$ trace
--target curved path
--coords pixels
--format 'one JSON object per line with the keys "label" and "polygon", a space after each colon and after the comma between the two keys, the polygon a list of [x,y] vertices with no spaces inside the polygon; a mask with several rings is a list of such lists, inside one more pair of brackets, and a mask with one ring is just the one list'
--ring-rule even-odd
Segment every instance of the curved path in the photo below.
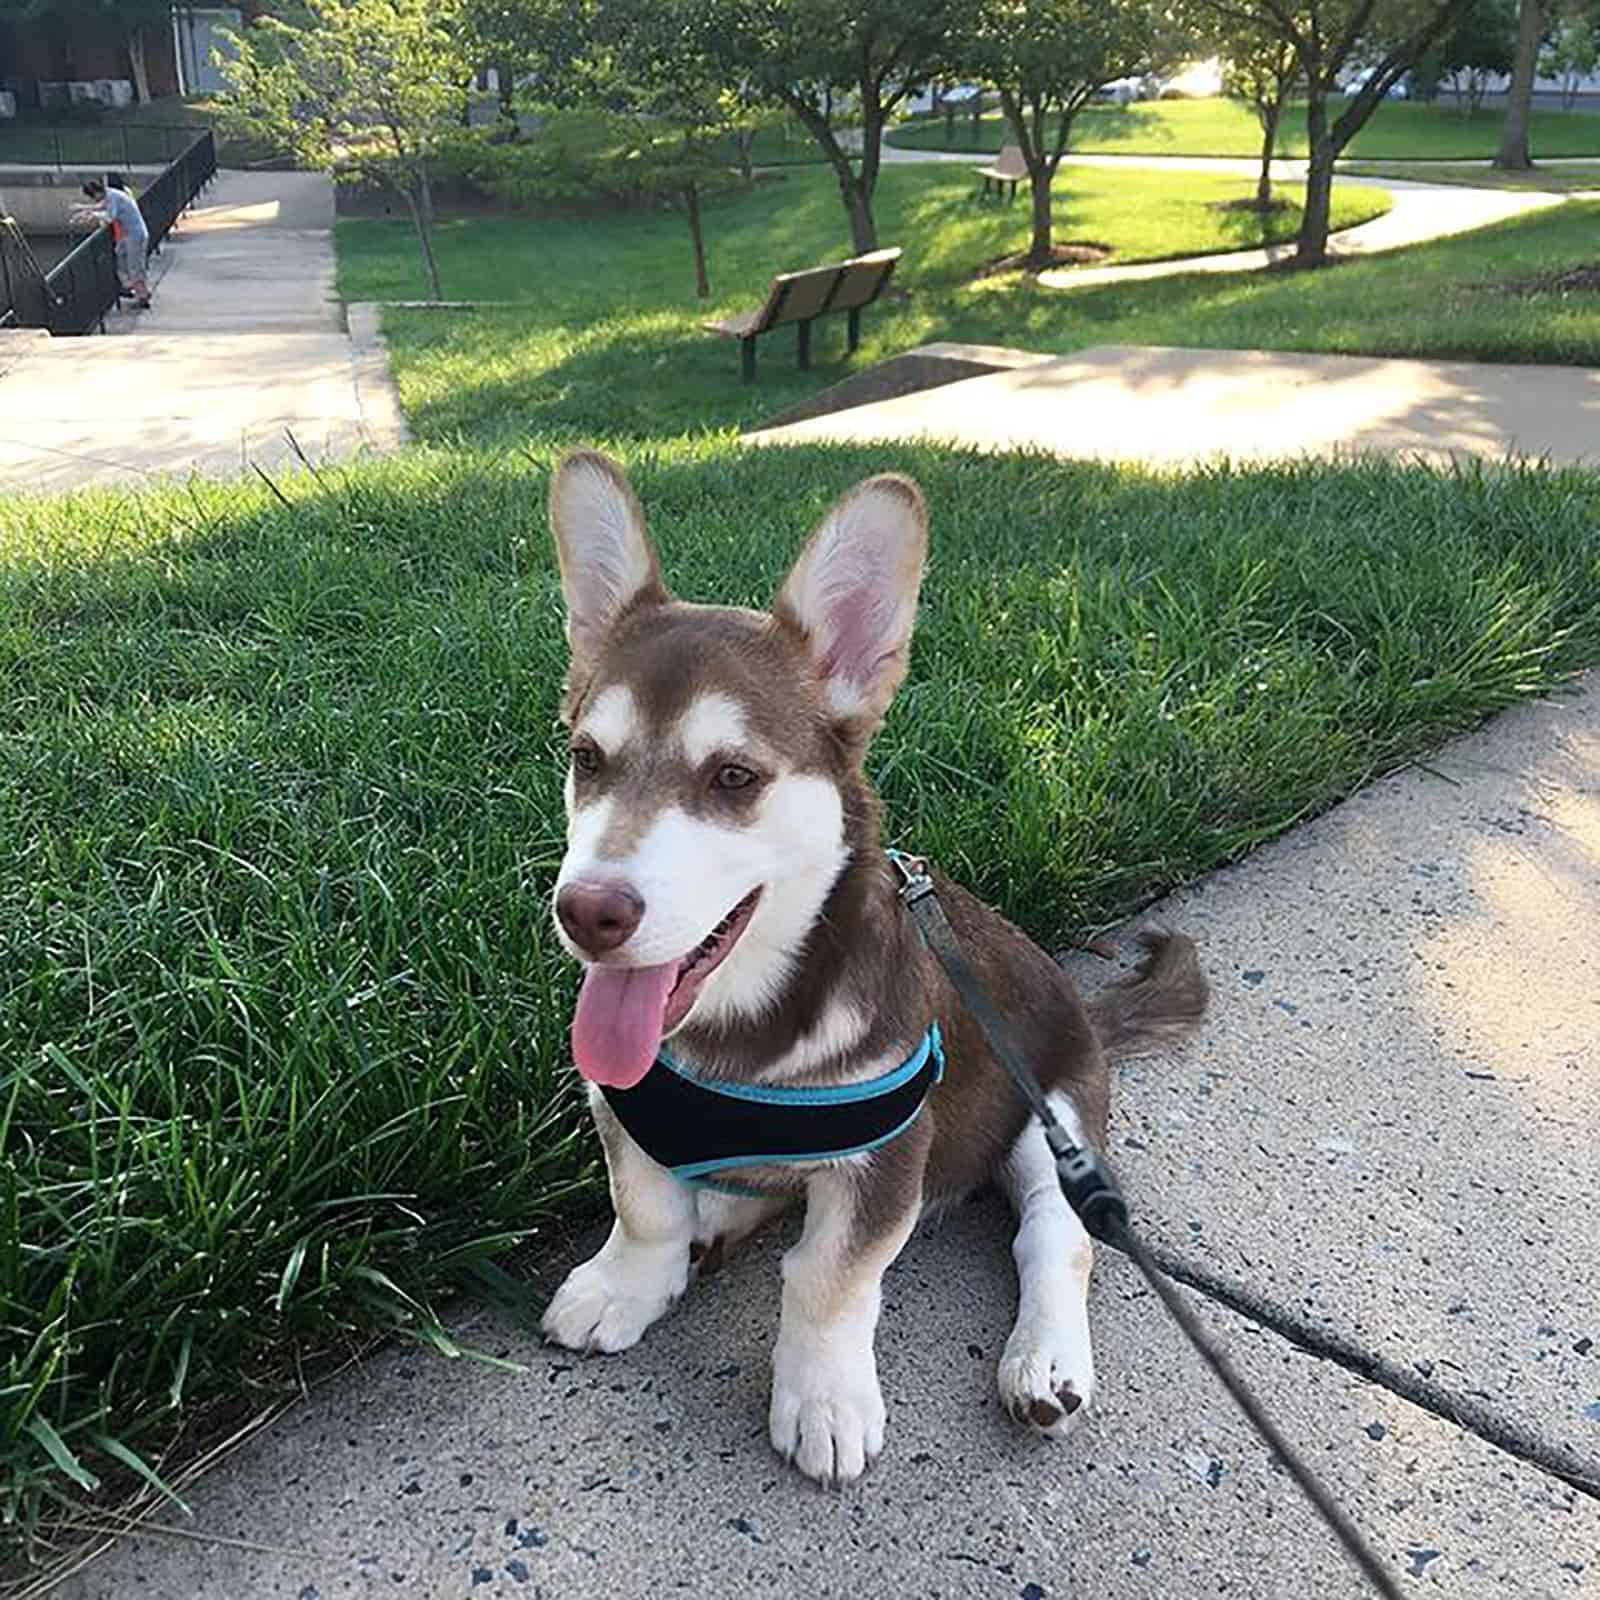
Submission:
{"label": "curved path", "polygon": [[[1474,230],[1565,202],[1569,195],[1548,192],[1478,189],[1460,185],[1339,174],[1337,182],[1386,189],[1393,198],[1391,209],[1383,216],[1330,236],[1329,254],[1336,257],[1377,253]],[[1038,280],[1045,287],[1070,289],[1198,272],[1225,273],[1258,270],[1292,256],[1292,242],[1263,248],[1098,268],[1064,268],[1041,273]],[[1064,165],[1196,172],[1254,177],[1260,164],[1249,158],[1089,155],[1066,156]],[[976,168],[984,159],[970,152],[908,150],[885,144],[884,164],[964,162]],[[1307,163],[1296,159],[1273,162],[1274,178],[1290,182],[1303,181]]]}

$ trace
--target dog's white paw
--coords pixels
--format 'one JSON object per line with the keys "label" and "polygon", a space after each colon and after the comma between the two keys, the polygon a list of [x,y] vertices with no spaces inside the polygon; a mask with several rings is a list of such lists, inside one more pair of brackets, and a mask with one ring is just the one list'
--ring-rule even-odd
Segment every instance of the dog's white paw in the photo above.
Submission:
{"label": "dog's white paw", "polygon": [[848,1483],[858,1479],[883,1448],[886,1414],[869,1342],[864,1352],[828,1348],[825,1341],[787,1340],[781,1335],[774,1357],[774,1377],[770,1410],[770,1435],[774,1448],[809,1478],[828,1486]]}
{"label": "dog's white paw", "polygon": [[685,1289],[688,1270],[687,1249],[638,1247],[617,1250],[609,1243],[595,1256],[572,1271],[551,1301],[541,1322],[544,1337],[566,1348],[586,1352],[616,1353],[636,1345],[647,1329],[664,1314]]}
{"label": "dog's white paw", "polygon": [[1065,1439],[1083,1420],[1092,1399],[1095,1381],[1092,1349],[1086,1340],[1059,1324],[1019,1325],[1014,1328],[1000,1360],[997,1377],[1001,1401],[1016,1420],[1029,1424],[1049,1438]]}

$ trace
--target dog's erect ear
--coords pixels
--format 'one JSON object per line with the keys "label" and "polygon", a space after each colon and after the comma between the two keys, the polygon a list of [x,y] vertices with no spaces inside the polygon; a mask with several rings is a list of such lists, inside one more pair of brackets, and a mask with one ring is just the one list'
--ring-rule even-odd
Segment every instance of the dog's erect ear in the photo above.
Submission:
{"label": "dog's erect ear", "polygon": [[550,483],[548,513],[555,539],[568,618],[567,633],[575,666],[591,662],[608,630],[624,612],[639,603],[668,599],[638,499],[622,468],[603,454],[587,450],[570,453],[561,461]]}
{"label": "dog's erect ear", "polygon": [[835,715],[869,732],[877,726],[905,674],[927,546],[927,515],[921,491],[911,479],[889,473],[862,482],[835,503],[811,537],[781,589],[774,610],[779,617],[798,626],[805,635]]}

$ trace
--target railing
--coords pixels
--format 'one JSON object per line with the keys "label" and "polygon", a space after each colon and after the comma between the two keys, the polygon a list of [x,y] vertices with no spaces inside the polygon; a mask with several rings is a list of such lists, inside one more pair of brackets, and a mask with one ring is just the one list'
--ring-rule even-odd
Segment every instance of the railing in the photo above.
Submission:
{"label": "railing", "polygon": [[86,238],[46,275],[45,282],[50,299],[45,326],[55,335],[81,335],[103,327],[104,314],[116,303],[119,287],[114,250],[109,227],[102,225]]}
{"label": "railing", "polygon": [[214,134],[207,128],[188,145],[140,195],[139,203],[149,234],[149,247],[152,252],[158,250],[176,220],[215,175],[217,168]]}
{"label": "railing", "polygon": [[[103,326],[104,314],[117,302],[119,286],[114,250],[108,226],[98,227],[47,274],[39,275],[38,264],[13,223],[0,221],[0,327],[42,327],[57,335],[84,334]],[[205,130],[179,153],[138,199],[147,227],[151,252],[159,248],[182,213],[216,173],[215,143],[211,130]]]}
{"label": "railing", "polygon": [[0,330],[25,327],[47,327],[50,299],[44,274],[19,228],[9,217],[0,216]]}
{"label": "railing", "polygon": [[199,125],[153,124],[136,123],[69,128],[36,128],[23,124],[0,130],[0,165],[47,165],[59,168],[74,167],[124,169],[141,166],[165,166],[179,157],[205,130]]}

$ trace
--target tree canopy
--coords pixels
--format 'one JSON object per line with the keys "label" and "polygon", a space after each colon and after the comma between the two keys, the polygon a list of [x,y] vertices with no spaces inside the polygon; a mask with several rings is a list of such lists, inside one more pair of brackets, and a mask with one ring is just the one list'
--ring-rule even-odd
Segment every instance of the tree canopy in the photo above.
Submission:
{"label": "tree canopy", "polygon": [[1069,144],[1074,119],[1104,83],[1148,67],[1160,24],[1152,0],[996,0],[983,6],[962,59],[975,74],[994,84],[1012,135],[1028,168],[1033,206],[1033,224],[1028,263],[1043,267],[1053,260],[1053,180]]}
{"label": "tree canopy", "polygon": [[430,168],[441,142],[459,125],[468,87],[477,65],[474,39],[459,0],[306,0],[303,21],[264,16],[236,39],[238,57],[221,65],[232,90],[224,117],[228,124],[292,150],[304,165],[333,174],[339,181],[379,181],[401,196],[412,216],[434,298],[443,297],[432,247],[432,197]]}

